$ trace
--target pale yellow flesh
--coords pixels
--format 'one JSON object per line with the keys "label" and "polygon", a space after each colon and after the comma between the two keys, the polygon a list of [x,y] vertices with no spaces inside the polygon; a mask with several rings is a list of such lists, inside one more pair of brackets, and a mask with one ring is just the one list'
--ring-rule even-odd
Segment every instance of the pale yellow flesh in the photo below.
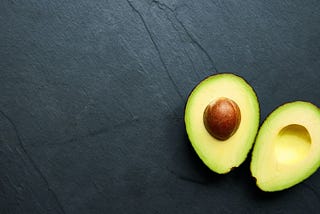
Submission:
{"label": "pale yellow flesh", "polygon": [[[251,87],[240,77],[230,74],[219,74],[208,78],[201,82],[193,91],[189,97],[186,107],[185,116],[186,129],[190,140],[195,150],[204,163],[211,169],[218,173],[227,173],[234,167],[239,166],[245,159],[253,143],[259,124],[259,105],[255,94]],[[225,97],[233,100],[239,107],[241,114],[241,121],[238,129],[235,134],[225,141],[220,141],[211,136],[207,131],[203,122],[203,113],[207,105],[212,101],[221,97]]]}
{"label": "pale yellow flesh", "polygon": [[310,149],[311,145],[311,140],[310,135],[307,129],[303,126],[294,124],[295,125],[289,125],[285,127],[279,132],[274,141],[275,143],[275,152],[274,156],[279,164],[284,165],[293,164],[302,160],[306,157]]}
{"label": "pale yellow flesh", "polygon": [[257,184],[263,191],[276,191],[288,188],[296,184],[310,176],[319,167],[320,161],[320,113],[317,107],[308,102],[297,102],[289,103],[282,106],[275,110],[266,120],[259,131],[253,153],[251,168],[252,175],[257,179]]}

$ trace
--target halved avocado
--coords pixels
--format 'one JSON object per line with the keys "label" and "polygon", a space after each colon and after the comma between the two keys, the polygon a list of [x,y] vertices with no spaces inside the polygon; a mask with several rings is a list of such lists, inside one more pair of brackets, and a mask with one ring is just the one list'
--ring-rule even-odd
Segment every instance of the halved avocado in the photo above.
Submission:
{"label": "halved avocado", "polygon": [[238,76],[231,74],[223,73],[225,74],[217,74],[209,77],[200,82],[194,89],[187,100],[185,111],[185,120],[186,130],[190,141],[194,149],[202,161],[212,170],[217,173],[222,174],[228,173],[231,169],[239,166],[246,158],[248,153],[252,146],[258,129],[260,116],[259,111],[259,104],[255,92],[245,80]]}
{"label": "halved avocado", "polygon": [[261,190],[270,192],[282,190],[293,186],[311,176],[318,168],[320,164],[320,111],[316,106],[310,103],[301,101],[297,101],[282,105],[272,112],[264,122],[259,131],[253,151],[251,165],[251,170],[252,176],[256,178],[257,185]]}

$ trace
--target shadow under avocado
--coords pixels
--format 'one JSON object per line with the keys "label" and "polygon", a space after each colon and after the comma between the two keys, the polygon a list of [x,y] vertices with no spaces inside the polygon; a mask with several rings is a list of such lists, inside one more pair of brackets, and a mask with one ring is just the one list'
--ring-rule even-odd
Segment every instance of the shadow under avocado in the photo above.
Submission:
{"label": "shadow under avocado", "polygon": [[170,174],[178,179],[200,185],[213,186],[226,188],[227,187],[233,191],[238,191],[245,197],[251,200],[261,203],[268,203],[278,201],[277,203],[284,200],[293,192],[298,191],[295,187],[281,191],[275,192],[265,192],[259,189],[256,184],[255,178],[251,176],[250,166],[252,154],[252,148],[249,152],[246,159],[239,167],[235,168],[227,174],[218,174],[209,169],[202,161],[196,153],[191,144],[186,133],[184,121],[182,116],[177,116],[167,118],[167,132],[170,143],[175,143],[171,147],[173,150],[167,163],[166,168]]}
{"label": "shadow under avocado", "polygon": [[183,115],[181,114],[166,118],[167,139],[175,145],[169,146],[174,150],[167,164],[166,168],[168,172],[177,178],[187,182],[190,182],[201,185],[216,185],[228,186],[232,189],[238,189],[247,197],[257,201],[264,201],[264,202],[276,200],[283,197],[293,191],[291,189],[275,192],[265,192],[259,189],[256,184],[255,178],[251,174],[250,167],[252,152],[252,148],[249,152],[246,159],[239,167],[235,168],[227,174],[218,174],[209,169],[202,161],[196,153],[191,144],[186,133]]}
{"label": "shadow under avocado", "polygon": [[182,115],[179,115],[178,118],[168,118],[168,124],[167,126],[170,130],[166,133],[168,133],[168,138],[171,142],[175,142],[174,151],[167,165],[167,170],[173,175],[182,180],[203,185],[208,185],[212,183],[220,183],[223,179],[225,175],[220,175],[210,170],[202,161],[198,156],[194,150],[188,138],[185,128],[184,120]]}
{"label": "shadow under avocado", "polygon": [[[256,180],[252,175],[250,170],[250,166],[251,162],[253,148],[252,147],[245,161],[237,168],[232,172],[231,171],[231,176],[236,176],[238,181],[242,183],[238,185],[242,185],[249,198],[251,198],[257,201],[271,201],[281,197],[286,194],[288,193],[285,193],[291,190],[287,190],[275,192],[266,192],[261,190],[256,184]],[[234,173],[235,175],[232,174]]]}

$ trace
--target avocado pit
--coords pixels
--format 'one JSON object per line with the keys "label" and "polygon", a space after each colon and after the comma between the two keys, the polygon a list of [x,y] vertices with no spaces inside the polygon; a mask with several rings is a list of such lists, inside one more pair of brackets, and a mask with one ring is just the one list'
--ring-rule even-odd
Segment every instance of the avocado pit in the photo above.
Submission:
{"label": "avocado pit", "polygon": [[233,100],[223,97],[221,97],[209,103],[204,112],[203,117],[204,124],[207,131],[215,138],[219,140],[224,141],[231,137],[237,130],[239,126],[241,119],[241,115],[240,110],[237,104]]}

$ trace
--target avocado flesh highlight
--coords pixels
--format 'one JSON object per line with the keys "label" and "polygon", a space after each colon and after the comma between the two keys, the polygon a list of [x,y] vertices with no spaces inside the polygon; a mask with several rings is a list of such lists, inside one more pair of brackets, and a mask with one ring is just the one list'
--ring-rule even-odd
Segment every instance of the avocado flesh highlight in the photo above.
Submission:
{"label": "avocado flesh highlight", "polygon": [[298,101],[290,103],[284,104],[271,113],[260,128],[253,151],[251,165],[251,170],[252,176],[256,178],[257,186],[264,191],[279,191],[291,187],[312,175],[318,168],[320,164],[320,112],[318,108],[312,104],[307,102]]}
{"label": "avocado flesh highlight", "polygon": [[[185,110],[185,120],[186,130],[190,141],[194,149],[200,158],[209,168],[217,173],[222,174],[229,172],[232,168],[237,167],[244,161],[254,141],[259,125],[259,104],[255,93],[249,84],[240,77],[232,74],[218,74],[209,77],[202,81],[193,90],[188,99]],[[241,114],[241,122],[236,132],[231,137],[224,141],[220,141],[209,134],[204,125],[203,118],[203,114],[205,109],[210,102],[221,97],[225,97],[233,100],[239,107]]]}

